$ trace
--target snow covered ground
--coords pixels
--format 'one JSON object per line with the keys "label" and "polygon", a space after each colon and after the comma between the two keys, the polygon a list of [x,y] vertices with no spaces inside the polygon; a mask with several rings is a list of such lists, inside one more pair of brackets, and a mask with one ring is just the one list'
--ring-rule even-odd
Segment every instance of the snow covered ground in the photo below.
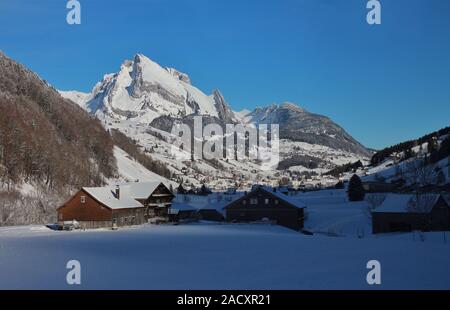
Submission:
{"label": "snow covered ground", "polygon": [[[450,289],[450,242],[446,243],[438,239],[423,242],[401,235],[378,238],[334,237],[322,235],[307,236],[281,227],[262,224],[248,225],[233,224],[227,225],[201,223],[175,226],[142,226],[114,231],[103,230],[64,232],[54,232],[35,226],[8,228],[0,228],[0,289],[378,289]],[[376,287],[370,286],[366,283],[367,262],[374,259],[381,262],[382,285]],[[66,285],[66,263],[70,260],[78,260],[81,264],[81,286]]]}

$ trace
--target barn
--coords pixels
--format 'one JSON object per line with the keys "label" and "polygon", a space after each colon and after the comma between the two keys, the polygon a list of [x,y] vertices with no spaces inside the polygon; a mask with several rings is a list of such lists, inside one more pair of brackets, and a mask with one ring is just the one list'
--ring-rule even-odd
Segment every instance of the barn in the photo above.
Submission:
{"label": "barn", "polygon": [[255,189],[238,199],[225,206],[226,220],[230,222],[249,222],[267,219],[274,221],[279,225],[299,231],[303,228],[304,222],[304,211],[305,205],[299,201],[290,199],[287,195],[279,192],[276,188],[272,188],[261,186],[257,186]]}
{"label": "barn", "polygon": [[65,203],[57,209],[58,222],[61,224],[66,221],[71,221],[76,220],[83,228],[93,228],[136,225],[144,223],[154,218],[158,218],[168,219],[171,202],[174,196],[166,186],[160,182],[144,182],[140,183],[127,183],[118,185],[115,187],[84,187],[80,190]]}
{"label": "barn", "polygon": [[450,230],[450,208],[443,196],[439,194],[389,194],[381,205],[372,212],[372,230],[374,234],[379,233],[420,231],[446,231]]}

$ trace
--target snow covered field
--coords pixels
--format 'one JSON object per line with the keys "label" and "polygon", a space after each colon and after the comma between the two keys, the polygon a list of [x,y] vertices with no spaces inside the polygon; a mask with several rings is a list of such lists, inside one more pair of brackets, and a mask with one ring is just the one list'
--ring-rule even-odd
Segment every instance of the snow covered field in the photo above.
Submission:
{"label": "snow covered field", "polygon": [[[428,241],[414,241],[409,234],[376,238],[332,237],[319,234],[308,236],[277,226],[264,225],[216,224],[202,223],[174,226],[142,226],[116,231],[98,230],[92,231],[56,232],[35,226],[8,228],[0,228],[0,289],[252,289],[450,289],[450,242],[444,243],[439,235]],[[366,263],[373,259],[380,260],[382,271],[382,285],[377,287],[369,286],[366,281]],[[76,287],[66,284],[66,263],[70,260],[78,260],[81,264],[81,285]]]}

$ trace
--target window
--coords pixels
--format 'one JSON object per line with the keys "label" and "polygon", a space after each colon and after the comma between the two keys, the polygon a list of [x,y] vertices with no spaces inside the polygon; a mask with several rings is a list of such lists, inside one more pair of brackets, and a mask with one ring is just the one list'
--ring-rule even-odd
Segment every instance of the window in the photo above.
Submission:
{"label": "window", "polygon": [[279,203],[279,202],[280,201],[276,200],[274,201],[277,206]]}
{"label": "window", "polygon": [[259,204],[258,203],[258,199],[256,198],[251,198],[250,200],[250,204],[255,205]]}
{"label": "window", "polygon": [[243,205],[246,205],[247,203],[247,201],[245,200],[243,200]]}
{"label": "window", "polygon": [[269,199],[267,198],[265,198],[265,204],[268,205],[269,203]]}
{"label": "window", "polygon": [[86,197],[85,196],[81,196],[80,199],[80,201],[83,205],[85,203],[86,199]]}
{"label": "window", "polygon": [[63,218],[63,214],[60,213],[59,216],[59,220],[62,220]]}

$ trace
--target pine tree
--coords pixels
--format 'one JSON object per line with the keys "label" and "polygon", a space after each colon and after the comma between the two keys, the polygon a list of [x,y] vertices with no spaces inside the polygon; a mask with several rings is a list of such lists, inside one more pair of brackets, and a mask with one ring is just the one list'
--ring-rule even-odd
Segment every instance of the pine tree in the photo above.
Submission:
{"label": "pine tree", "polygon": [[406,160],[412,157],[412,150],[409,148],[405,150],[404,153],[403,159]]}
{"label": "pine tree", "polygon": [[437,152],[437,145],[436,141],[433,137],[428,140],[428,145],[427,150],[428,148],[428,153],[431,154],[435,152],[436,150]]}
{"label": "pine tree", "polygon": [[210,194],[211,194],[211,190],[207,188],[205,184],[203,184],[200,190],[199,194],[202,195],[206,196]]}
{"label": "pine tree", "polygon": [[365,195],[365,191],[363,187],[362,182],[358,175],[354,174],[350,180],[349,182],[348,191],[348,197],[350,201],[359,201],[363,200]]}

